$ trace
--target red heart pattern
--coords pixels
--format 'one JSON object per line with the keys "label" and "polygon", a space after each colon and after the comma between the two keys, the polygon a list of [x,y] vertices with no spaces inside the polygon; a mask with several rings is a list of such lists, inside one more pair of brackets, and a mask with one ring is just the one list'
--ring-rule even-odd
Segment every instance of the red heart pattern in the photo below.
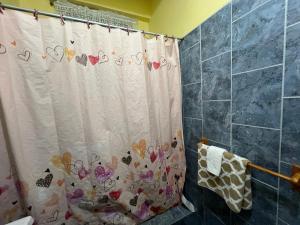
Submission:
{"label": "red heart pattern", "polygon": [[94,65],[98,63],[99,61],[99,56],[97,56],[89,55],[88,57],[91,64]]}
{"label": "red heart pattern", "polygon": [[155,62],[154,60],[153,64],[153,68],[156,69],[156,70],[160,68],[160,62]]}
{"label": "red heart pattern", "polygon": [[116,201],[117,200],[118,200],[121,194],[121,190],[117,190],[119,191],[113,191],[109,193],[109,195],[112,199]]}

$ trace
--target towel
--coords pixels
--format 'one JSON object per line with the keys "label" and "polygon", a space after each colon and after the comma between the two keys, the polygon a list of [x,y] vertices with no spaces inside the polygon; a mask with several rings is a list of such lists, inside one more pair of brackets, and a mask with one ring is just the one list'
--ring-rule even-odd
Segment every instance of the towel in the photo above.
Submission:
{"label": "towel", "polygon": [[207,171],[215,175],[215,176],[219,176],[221,169],[223,154],[226,150],[225,149],[214,146],[209,146],[207,150]]}
{"label": "towel", "polygon": [[223,198],[228,206],[233,212],[238,213],[243,209],[247,210],[251,209],[252,205],[251,178],[251,174],[249,169],[247,169],[248,160],[244,158],[240,157],[229,152],[224,152],[220,175],[216,176],[212,174],[207,171],[207,145],[199,144],[198,151],[198,163],[199,167],[198,176],[198,185],[209,189],[213,191]]}

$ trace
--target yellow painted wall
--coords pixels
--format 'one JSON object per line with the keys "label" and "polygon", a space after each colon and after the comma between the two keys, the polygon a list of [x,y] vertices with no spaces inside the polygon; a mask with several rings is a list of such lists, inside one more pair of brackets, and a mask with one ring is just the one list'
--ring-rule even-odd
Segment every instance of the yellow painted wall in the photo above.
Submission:
{"label": "yellow painted wall", "polygon": [[220,9],[227,3],[231,0],[153,0],[152,4],[153,10],[152,16],[150,20],[149,29],[153,32],[161,33],[165,34],[172,35],[179,37],[183,37],[197,26],[208,18]]}
{"label": "yellow painted wall", "polygon": [[[134,18],[138,20],[138,29],[181,37],[185,36],[189,32],[212,15],[231,0],[69,0],[72,2],[94,8],[100,8],[109,10],[113,10]],[[49,0],[1,0],[5,4],[9,4],[16,5],[20,7],[36,9],[50,12],[54,12],[54,8],[49,5]]]}
{"label": "yellow painted wall", "polygon": [[[138,29],[149,31],[149,22],[151,14],[152,7],[148,0],[71,0],[71,2],[88,6],[94,8],[100,8],[109,10],[113,10],[136,19],[138,20]],[[49,0],[2,0],[3,3],[6,4],[14,5],[19,7],[35,9],[42,11],[52,12],[56,11],[53,9],[55,8],[50,5]]]}

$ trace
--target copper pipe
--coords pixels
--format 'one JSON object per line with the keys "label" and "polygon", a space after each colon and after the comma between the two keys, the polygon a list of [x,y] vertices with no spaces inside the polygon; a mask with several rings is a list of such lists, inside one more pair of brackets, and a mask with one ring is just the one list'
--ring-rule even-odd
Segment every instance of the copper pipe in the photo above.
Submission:
{"label": "copper pipe", "polygon": [[[271,170],[255,164],[254,164],[250,162],[247,165],[248,167],[253,168],[271,175],[274,176],[278,177],[289,182],[293,185],[295,190],[300,191],[300,166],[298,165],[293,165],[292,168],[292,174],[291,176],[287,176],[277,172]],[[208,145],[208,139],[206,138],[201,138],[200,143]]]}
{"label": "copper pipe", "polygon": [[299,186],[300,188],[300,172],[295,172],[291,177],[275,172],[271,170],[258,165],[254,164],[250,162],[246,165],[249,166],[247,167],[254,168],[263,172],[270,174],[270,175],[278,177],[287,181],[291,183],[296,186]]}

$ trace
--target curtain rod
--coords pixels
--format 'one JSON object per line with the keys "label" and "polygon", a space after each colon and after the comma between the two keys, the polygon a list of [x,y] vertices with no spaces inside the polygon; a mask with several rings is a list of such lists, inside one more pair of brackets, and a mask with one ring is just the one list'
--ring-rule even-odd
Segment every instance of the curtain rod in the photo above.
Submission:
{"label": "curtain rod", "polygon": [[171,38],[175,39],[182,40],[182,38],[172,37],[165,35],[160,34],[151,32],[148,32],[140,30],[129,28],[119,26],[111,25],[94,21],[91,21],[74,17],[66,16],[53,13],[46,12],[44,11],[40,11],[24,8],[14,6],[0,3],[0,9],[9,9],[23,12],[32,13],[36,15],[41,15],[58,18],[65,20],[74,21],[83,23],[100,25],[100,26],[109,28],[118,28],[125,31],[130,32],[142,32],[143,34],[147,34],[155,36],[157,36],[161,35],[167,38]]}

